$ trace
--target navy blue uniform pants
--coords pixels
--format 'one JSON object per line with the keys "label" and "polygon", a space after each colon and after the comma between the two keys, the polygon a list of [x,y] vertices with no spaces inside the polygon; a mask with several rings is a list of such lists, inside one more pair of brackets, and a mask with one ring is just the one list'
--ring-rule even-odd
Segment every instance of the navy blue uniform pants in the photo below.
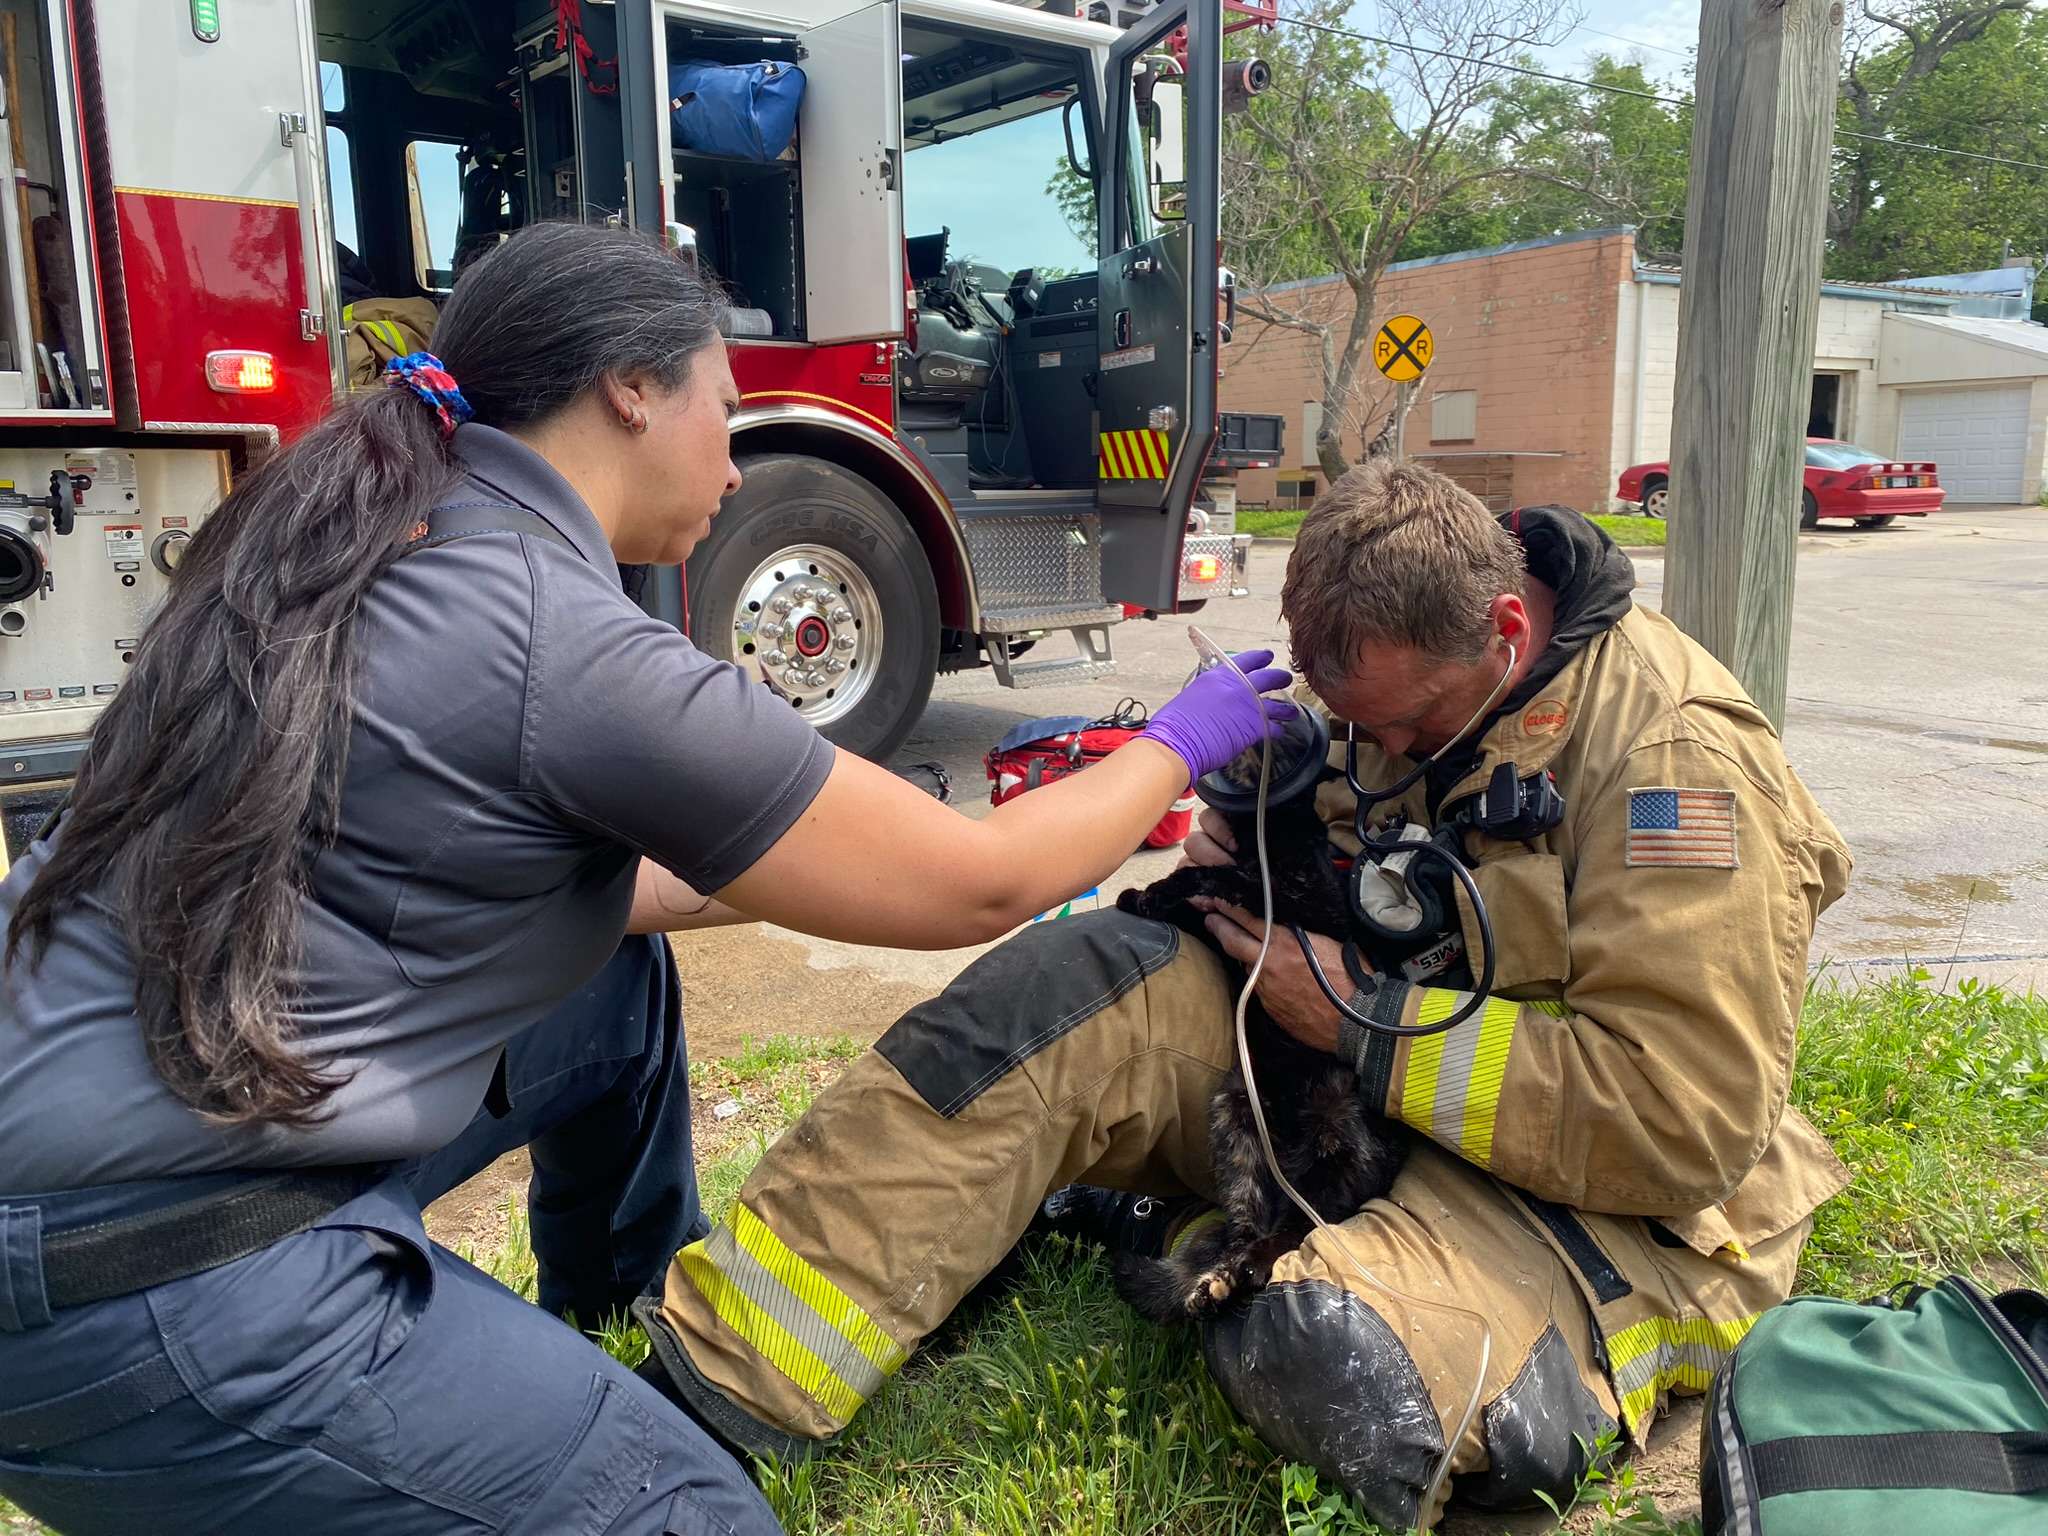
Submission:
{"label": "navy blue uniform pants", "polygon": [[[235,1182],[232,1177],[166,1181],[45,1196],[0,1197],[0,1493],[67,1536],[166,1536],[186,1532],[348,1536],[491,1533],[525,1536],[769,1536],[781,1529],[743,1470],[681,1412],[546,1309],[574,1308],[586,1327],[658,1276],[679,1244],[699,1231],[679,990],[665,940],[628,939],[606,970],[558,1011],[510,1044],[488,1103],[458,1140],[423,1160],[365,1176],[363,1192],[309,1230],[220,1268],[110,1301],[51,1311],[41,1285],[40,1233],[134,1212]],[[425,1236],[420,1207],[520,1144],[532,1148],[531,1216],[543,1307],[534,1307]]]}

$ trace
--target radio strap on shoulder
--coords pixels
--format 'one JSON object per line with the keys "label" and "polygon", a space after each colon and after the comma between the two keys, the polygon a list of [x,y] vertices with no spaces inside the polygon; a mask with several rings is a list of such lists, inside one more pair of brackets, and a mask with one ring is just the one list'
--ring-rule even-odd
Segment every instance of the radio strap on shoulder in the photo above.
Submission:
{"label": "radio strap on shoulder", "polygon": [[434,508],[422,522],[416,525],[400,553],[402,557],[464,538],[503,532],[525,534],[573,551],[573,543],[541,515],[511,503],[479,500],[448,503]]}

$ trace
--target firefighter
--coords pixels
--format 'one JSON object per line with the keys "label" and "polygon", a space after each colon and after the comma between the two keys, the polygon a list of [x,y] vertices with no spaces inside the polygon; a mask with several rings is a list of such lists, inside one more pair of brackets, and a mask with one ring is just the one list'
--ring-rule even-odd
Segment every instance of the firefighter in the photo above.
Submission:
{"label": "firefighter", "polygon": [[[1384,1529],[1431,1525],[1449,1488],[1423,1507],[1445,1449],[1458,1493],[1491,1508],[1569,1497],[1601,1437],[1637,1443],[1674,1393],[1697,1392],[1758,1314],[1786,1296],[1814,1208],[1846,1181],[1842,1167],[1786,1097],[1815,916],[1842,892],[1850,862],[1841,840],[1787,764],[1775,731],[1728,673],[1662,617],[1632,602],[1633,567],[1598,529],[1566,509],[1529,509],[1498,520],[1454,484],[1420,467],[1372,465],[1334,485],[1303,524],[1282,595],[1297,666],[1358,751],[1357,778],[1368,793],[1428,766],[1385,812],[1449,833],[1475,864],[1496,951],[1490,994],[1450,1032],[1402,1040],[1359,1026],[1323,996],[1291,935],[1274,944],[1259,988],[1266,1011],[1297,1037],[1354,1063],[1368,1107],[1414,1132],[1393,1190],[1279,1260],[1266,1287],[1205,1323],[1206,1360],[1229,1400],[1275,1449],[1341,1483]],[[1156,1255],[1192,1231],[1214,1189],[1208,1103],[1234,1060],[1235,978],[1209,949],[1165,925],[1107,912],[1036,926],[971,965],[939,998],[909,1011],[768,1153],[714,1232],[680,1251],[659,1305],[640,1308],[671,1390],[733,1444],[790,1456],[831,1437],[1046,1207],[1051,1223]],[[1346,1008],[1397,1027],[1447,1020],[1468,1001],[1480,938],[1469,910],[1405,972],[1384,952]],[[1357,854],[1352,795],[1341,773],[1314,791],[1333,841]],[[1249,912],[1217,909],[1207,925],[1235,959],[1253,959],[1260,923]],[[1225,826],[1209,814],[1189,854],[1211,864],[1230,857]],[[1328,976],[1346,977],[1337,934],[1313,939]],[[1514,795],[1475,798],[1507,764]],[[1482,1329],[1431,1301],[1479,1313]]]}
{"label": "firefighter", "polygon": [[[512,237],[466,273],[439,326],[445,363],[415,354],[237,485],[204,526],[93,738],[69,803],[0,887],[0,1494],[72,1536],[144,1532],[765,1536],[778,1526],[741,1468],[671,1403],[549,1312],[595,1326],[657,1280],[676,1247],[700,1233],[678,981],[664,931],[756,916],[848,941],[942,948],[988,939],[1112,871],[1187,786],[1295,712],[1218,674],[1185,689],[1117,759],[974,822],[825,741],[784,704],[626,599],[617,563],[681,561],[736,483],[727,422],[738,403],[710,286],[657,245],[623,232],[554,224]],[[529,1146],[538,1308],[426,1239],[422,1205],[519,1145]],[[1263,687],[1289,678],[1248,656]]]}

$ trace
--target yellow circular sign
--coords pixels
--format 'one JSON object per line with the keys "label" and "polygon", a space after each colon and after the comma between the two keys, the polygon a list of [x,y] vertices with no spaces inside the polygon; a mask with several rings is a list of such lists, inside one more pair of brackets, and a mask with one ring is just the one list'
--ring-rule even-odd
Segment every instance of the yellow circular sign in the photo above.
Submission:
{"label": "yellow circular sign", "polygon": [[1373,359],[1378,370],[1389,379],[1398,382],[1411,381],[1421,376],[1433,360],[1433,339],[1427,324],[1416,316],[1398,315],[1385,321],[1376,334],[1373,345]]}

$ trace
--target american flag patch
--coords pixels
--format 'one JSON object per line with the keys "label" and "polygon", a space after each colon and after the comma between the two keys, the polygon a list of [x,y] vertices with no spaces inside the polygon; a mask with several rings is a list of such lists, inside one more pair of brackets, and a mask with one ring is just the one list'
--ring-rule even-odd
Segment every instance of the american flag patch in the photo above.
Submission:
{"label": "american flag patch", "polygon": [[1627,867],[1683,867],[1732,869],[1738,867],[1734,791],[1652,787],[1629,789],[1629,821],[1626,845]]}

